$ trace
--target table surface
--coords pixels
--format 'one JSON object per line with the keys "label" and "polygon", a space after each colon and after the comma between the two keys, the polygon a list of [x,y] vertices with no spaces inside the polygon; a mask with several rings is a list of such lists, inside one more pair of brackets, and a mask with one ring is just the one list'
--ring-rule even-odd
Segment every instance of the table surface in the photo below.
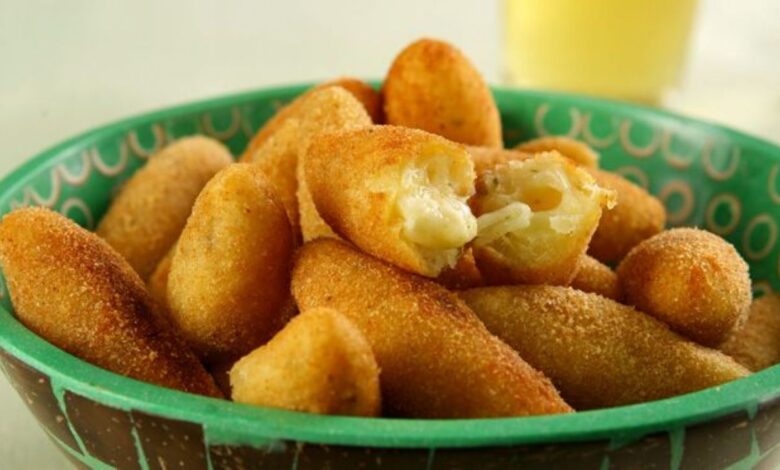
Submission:
{"label": "table surface", "polygon": [[[500,9],[495,2],[444,1],[350,2],[339,0],[324,2],[286,1],[264,11],[257,2],[242,0],[228,3],[142,0],[121,2],[6,0],[0,2],[0,55],[6,65],[0,75],[0,176],[16,167],[28,157],[75,133],[128,115],[199,98],[280,83],[318,80],[345,74],[381,78],[394,54],[409,41],[421,36],[442,37],[460,46],[492,83],[500,78]],[[780,2],[773,0],[742,0],[736,9],[730,0],[702,0],[685,77],[666,105],[675,110],[732,126],[780,143],[780,31],[775,22],[780,16]],[[67,466],[6,381],[0,378],[0,460],[5,468],[61,468]]]}

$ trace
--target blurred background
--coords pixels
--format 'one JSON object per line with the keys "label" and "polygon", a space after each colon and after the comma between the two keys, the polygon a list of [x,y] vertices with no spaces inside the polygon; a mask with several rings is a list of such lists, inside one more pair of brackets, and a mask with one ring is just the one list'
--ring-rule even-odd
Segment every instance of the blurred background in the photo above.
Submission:
{"label": "blurred background", "polygon": [[[627,41],[596,71],[584,69],[596,59],[564,71],[579,79],[554,85],[576,89],[591,75],[610,67],[609,78],[597,77],[601,84],[614,78],[618,84],[649,80],[660,84],[657,93],[628,96],[712,121],[719,122],[780,143],[780,0],[666,0],[658,3],[641,0],[601,0],[595,3],[578,0],[508,0],[514,7],[499,1],[368,0],[350,3],[345,0],[265,2],[238,0],[230,2],[193,1],[0,0],[0,175],[4,175],[28,157],[76,133],[133,114],[186,101],[276,84],[322,80],[345,74],[380,79],[398,50],[421,35],[445,39],[462,48],[490,82],[549,86],[549,77],[534,75],[546,55],[572,53],[570,42],[595,35],[610,42],[617,31],[641,40],[643,32],[662,31],[668,45],[657,39],[642,45]],[[0,460],[3,468],[60,468],[66,466],[5,380],[0,380]],[[606,16],[582,9],[603,3],[603,10],[632,3],[653,5],[652,16],[630,8]],[[670,56],[651,67],[635,60],[653,54]],[[556,8],[576,8],[583,10],[565,17]],[[667,68],[660,78],[649,79],[661,67]],[[599,92],[620,89],[617,84]]]}

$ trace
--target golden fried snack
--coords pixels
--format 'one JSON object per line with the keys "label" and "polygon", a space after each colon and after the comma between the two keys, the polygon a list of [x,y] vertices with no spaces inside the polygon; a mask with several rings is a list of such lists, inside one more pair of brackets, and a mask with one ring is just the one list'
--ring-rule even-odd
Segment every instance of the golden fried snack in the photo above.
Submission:
{"label": "golden fried snack", "polygon": [[663,324],[647,315],[598,295],[585,293],[567,287],[549,286],[511,286],[486,288],[463,291],[459,294],[491,331],[517,350],[521,357],[549,376],[567,402],[579,410],[617,406],[666,398],[711,387],[749,375],[747,370],[725,355],[686,340],[671,331]]}
{"label": "golden fried snack", "polygon": [[459,290],[477,287],[484,285],[484,280],[477,266],[472,250],[469,248],[464,251],[453,268],[445,268],[436,279],[438,283],[451,290]]}
{"label": "golden fried snack", "polygon": [[431,39],[421,39],[408,46],[397,56],[392,64],[382,87],[386,124],[416,128],[437,134],[462,144],[495,147],[502,147],[501,124],[499,113],[491,91],[479,73],[466,57],[455,47],[445,42]]}
{"label": "golden fried snack", "polygon": [[446,267],[454,266],[464,247],[476,234],[476,221],[465,201],[474,193],[473,164],[463,147],[438,136],[419,130],[394,126],[375,126],[368,128],[318,135],[304,152],[304,173],[313,202],[323,219],[335,232],[369,253],[418,274],[435,277]]}
{"label": "golden fried snack", "polygon": [[263,143],[250,158],[243,161],[255,164],[262,170],[268,181],[284,206],[295,232],[298,225],[298,203],[296,194],[298,186],[296,172],[299,145],[301,136],[298,117],[292,117],[279,126],[278,130]]}
{"label": "golden fried snack", "polygon": [[104,239],[128,261],[144,280],[148,279],[159,262],[167,253],[176,241],[187,220],[196,197],[204,186],[218,171],[232,163],[231,153],[219,142],[203,136],[194,136],[181,139],[167,146],[160,152],[150,158],[146,165],[133,176],[112,203],[95,232]]}
{"label": "golden fried snack", "polygon": [[294,296],[302,311],[320,307],[333,308],[348,317],[367,338],[381,371],[382,398],[386,415],[422,418],[466,418],[531,415],[568,412],[572,409],[563,402],[550,382],[541,374],[530,367],[510,348],[488,332],[476,316],[453,294],[434,282],[409,273],[356,250],[343,242],[331,239],[318,239],[303,246],[298,252],[292,283]]}
{"label": "golden fried snack", "polygon": [[662,203],[656,198],[643,189],[622,177],[606,171],[595,169],[588,169],[599,185],[607,189],[614,190],[617,194],[617,203],[614,208],[603,213],[598,227],[592,238],[588,252],[592,256],[600,261],[609,264],[618,262],[636,245],[642,241],[662,231],[666,221],[666,212]]}
{"label": "golden fried snack", "polygon": [[369,344],[364,336],[346,317],[332,309],[318,308],[303,312],[294,319],[271,340],[237,362],[230,371],[230,381],[232,389],[232,399],[237,402],[318,414],[378,417],[381,407],[379,377],[379,370]]}
{"label": "golden fried snack", "polygon": [[[367,127],[371,126],[371,120],[361,103],[342,87],[332,86],[308,92],[296,106],[296,113],[284,122],[268,140],[260,146],[250,160],[262,169],[285,205],[295,232],[299,224],[299,212],[297,192],[298,188],[297,168],[300,153],[310,140],[320,133]],[[307,215],[311,209],[307,207]]]}
{"label": "golden fried snack", "polygon": [[666,323],[674,330],[706,346],[715,347],[722,343],[733,329],[739,326],[747,317],[751,301],[751,284],[747,265],[732,245],[718,236],[702,230],[689,228],[679,228],[666,231],[647,239],[632,249],[616,269],[621,289],[628,303]]}
{"label": "golden fried snack", "polygon": [[610,299],[620,302],[622,297],[616,273],[609,267],[588,255],[584,255],[580,258],[579,267],[570,285],[573,288],[585,292],[598,294]]}
{"label": "golden fried snack", "polygon": [[309,94],[332,87],[342,87],[361,103],[373,122],[378,124],[381,120],[381,95],[369,85],[362,81],[351,77],[343,77],[319,84],[298,97],[280,110],[260,128],[250,141],[240,158],[240,162],[246,162],[252,159],[257,150],[275,133],[282,127],[286,120],[299,115],[299,108]]}
{"label": "golden fried snack", "polygon": [[556,151],[580,165],[591,168],[599,168],[599,154],[594,151],[590,146],[585,143],[569,137],[563,136],[543,136],[522,143],[516,146],[515,150],[531,154],[550,151]]}
{"label": "golden fried snack", "polygon": [[501,164],[516,160],[521,161],[526,160],[533,157],[533,154],[522,152],[517,150],[491,147],[471,146],[467,146],[467,152],[471,155],[475,170],[476,175],[478,176],[492,169]]}
{"label": "golden fried snack", "polygon": [[313,201],[305,178],[303,162],[303,157],[299,161],[297,170],[298,186],[297,197],[299,208],[299,220],[303,241],[306,242],[319,238],[330,238],[341,239],[326,222],[321,217]]}
{"label": "golden fried snack", "polygon": [[17,317],[32,331],[63,350],[104,369],[139,380],[188,392],[216,397],[221,396],[213,381],[194,354],[162,318],[155,315],[153,302],[139,276],[126,261],[103,240],[57,213],[41,208],[19,209],[6,216],[0,225],[0,258]]}
{"label": "golden fried snack", "polygon": [[568,285],[576,273],[579,260],[586,250],[601,215],[602,207],[610,205],[614,195],[598,186],[589,174],[556,152],[536,154],[532,159],[510,161],[480,175],[476,184],[478,193],[471,199],[471,207],[477,216],[478,234],[473,244],[474,255],[480,271],[487,282],[493,284],[511,283]]}
{"label": "golden fried snack", "polygon": [[380,124],[383,119],[382,110],[381,97],[380,93],[371,86],[363,81],[358,79],[347,77],[342,77],[325,83],[321,86],[338,86],[346,90],[360,102],[371,119],[372,123]]}
{"label": "golden fried snack", "polygon": [[168,308],[167,294],[168,282],[171,264],[175,250],[175,244],[174,246],[159,263],[147,282],[147,287],[151,296],[158,304],[167,310]]}
{"label": "golden fried snack", "polygon": [[289,265],[294,243],[286,211],[259,168],[249,164],[234,164],[221,172],[206,186],[194,205],[192,214],[176,246],[170,270],[167,298],[172,318],[196,352],[209,363],[222,362],[240,357],[267,341],[282,325],[286,303],[289,298]]}
{"label": "golden fried snack", "polygon": [[765,296],[754,301],[751,305],[748,317],[744,324],[731,332],[726,340],[719,348],[723,352],[733,358],[739,363],[752,371],[756,372],[772,366],[780,362],[780,296],[775,294]]}

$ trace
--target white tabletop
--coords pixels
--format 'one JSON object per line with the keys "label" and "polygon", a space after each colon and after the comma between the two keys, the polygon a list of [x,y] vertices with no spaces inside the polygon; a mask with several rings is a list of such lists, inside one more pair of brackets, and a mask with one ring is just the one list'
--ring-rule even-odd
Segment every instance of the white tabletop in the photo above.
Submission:
{"label": "white tabletop", "polygon": [[[17,0],[1,0],[0,5],[0,57],[4,65],[0,74],[0,176],[33,154],[77,132],[125,116],[189,100],[273,84],[324,79],[343,74],[381,78],[393,56],[405,44],[420,36],[441,37],[459,45],[492,83],[500,78],[500,13],[496,2],[419,0],[349,2],[345,0],[273,2],[270,11],[256,1],[204,2],[138,0],[122,2]],[[780,30],[776,27],[780,6],[776,0],[703,0],[685,81],[669,103],[671,108],[727,124],[780,143]],[[6,381],[0,378],[0,466],[4,468],[62,468],[66,462],[51,445]]]}

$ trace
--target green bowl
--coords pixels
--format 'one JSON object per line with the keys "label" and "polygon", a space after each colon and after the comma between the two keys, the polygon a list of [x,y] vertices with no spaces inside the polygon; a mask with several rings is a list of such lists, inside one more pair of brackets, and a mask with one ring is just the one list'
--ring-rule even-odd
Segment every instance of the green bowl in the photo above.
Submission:
{"label": "green bowl", "polygon": [[[405,468],[527,468],[699,468],[742,467],[777,468],[780,462],[780,368],[774,367],[737,382],[675,398],[637,405],[561,416],[463,420],[405,420],[318,416],[242,405],[177,392],[129,379],[90,365],[54,347],[26,329],[13,317],[11,303],[0,279],[0,361],[6,375],[49,436],[76,466],[136,468]],[[671,225],[699,225],[723,236],[734,244],[749,262],[757,294],[780,287],[778,231],[780,148],[741,133],[653,109],[569,95],[501,89],[495,89],[508,145],[537,135],[562,133],[585,141],[601,152],[603,166],[626,176],[659,196],[667,206]],[[277,109],[305,89],[304,85],[251,92],[180,106],[125,120],[82,134],[36,156],[0,183],[0,214],[25,205],[49,206],[91,229],[100,218],[116,189],[159,148],[174,138],[201,132],[223,140],[236,155],[254,132]]]}

